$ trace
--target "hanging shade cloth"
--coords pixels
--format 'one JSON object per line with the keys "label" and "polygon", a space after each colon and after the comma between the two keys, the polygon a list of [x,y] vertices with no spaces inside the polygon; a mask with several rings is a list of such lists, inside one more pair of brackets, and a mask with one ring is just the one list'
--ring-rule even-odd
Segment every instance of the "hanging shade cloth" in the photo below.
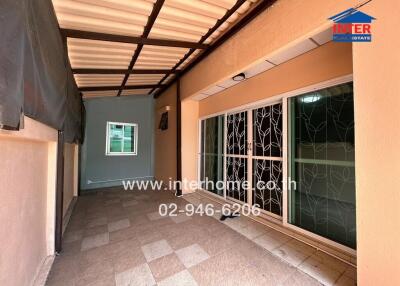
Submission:
{"label": "hanging shade cloth", "polygon": [[58,130],[64,130],[65,142],[80,142],[82,138],[82,114],[83,106],[81,97],[74,80],[67,54],[66,44],[61,36],[53,7],[50,0],[0,0],[0,33],[1,37],[0,46],[0,128],[19,130],[21,113]]}

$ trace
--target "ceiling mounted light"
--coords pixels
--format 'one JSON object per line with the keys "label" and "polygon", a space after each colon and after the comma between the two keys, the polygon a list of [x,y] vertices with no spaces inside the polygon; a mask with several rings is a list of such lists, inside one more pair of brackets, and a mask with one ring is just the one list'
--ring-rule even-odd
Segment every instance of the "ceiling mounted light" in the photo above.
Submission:
{"label": "ceiling mounted light", "polygon": [[232,77],[232,80],[235,81],[244,81],[242,80],[246,79],[246,77],[244,73],[240,73]]}
{"label": "ceiling mounted light", "polygon": [[313,95],[308,95],[301,98],[301,101],[304,103],[313,103],[319,101],[322,97],[321,95],[317,94],[311,94]]}

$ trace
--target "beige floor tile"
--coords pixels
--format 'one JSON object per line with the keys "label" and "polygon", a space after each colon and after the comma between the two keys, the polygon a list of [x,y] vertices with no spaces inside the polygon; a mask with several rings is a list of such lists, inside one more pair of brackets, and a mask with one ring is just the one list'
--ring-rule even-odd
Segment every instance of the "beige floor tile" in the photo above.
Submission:
{"label": "beige floor tile", "polygon": [[279,258],[267,251],[265,251],[262,255],[258,255],[257,248],[255,248],[251,254],[250,258],[248,258],[251,266],[255,268],[259,273],[263,273],[268,274],[269,281],[273,281],[276,285],[278,285],[288,279],[296,270],[296,268],[287,263],[283,261]]}
{"label": "beige floor tile", "polygon": [[174,251],[173,250],[166,240],[161,240],[142,246],[141,248],[147,261],[149,262],[172,253]]}
{"label": "beige floor tile", "polygon": [[107,218],[105,217],[97,217],[95,218],[94,218],[88,221],[86,227],[88,227],[88,228],[97,226],[106,225],[107,223]]}
{"label": "beige floor tile", "polygon": [[110,240],[110,242],[116,242],[133,238],[135,238],[137,233],[136,228],[137,227],[130,227],[126,228],[116,231],[114,231],[109,234]]}
{"label": "beige floor tile", "polygon": [[84,230],[83,237],[93,236],[94,235],[103,233],[108,232],[108,230],[107,225],[101,225],[99,226],[98,226],[87,228]]}
{"label": "beige floor tile", "polygon": [[86,285],[90,283],[104,279],[114,274],[114,269],[111,261],[109,260],[103,260],[105,261],[100,261],[83,266],[80,266],[79,271],[78,269],[78,274],[76,277],[76,284],[80,286]]}
{"label": "beige floor tile", "polygon": [[302,242],[297,240],[298,239],[293,239],[288,242],[287,243],[287,244],[306,255],[310,256],[316,252],[317,251],[316,248]]}
{"label": "beige floor tile", "polygon": [[116,286],[152,286],[156,284],[156,283],[149,267],[146,263],[120,273],[115,273],[115,278]]}
{"label": "beige floor tile", "polygon": [[81,240],[83,237],[84,230],[77,230],[75,231],[66,231],[63,237],[63,241],[66,242],[72,242]]}
{"label": "beige floor tile", "polygon": [[163,280],[157,285],[161,286],[196,286],[198,285],[188,270],[184,270],[182,271],[177,273]]}
{"label": "beige floor tile", "polygon": [[[309,285],[315,286],[324,283],[328,285],[354,285],[356,278],[356,270],[329,256],[316,252],[316,249],[244,217],[229,219],[222,223],[213,217],[194,216],[187,219],[183,214],[173,219],[159,217],[158,209],[159,203],[177,203],[182,209],[187,202],[183,199],[176,199],[171,193],[131,191],[131,197],[117,188],[112,188],[95,195],[79,197],[64,237],[63,250],[54,262],[47,285],[66,285],[70,286],[91,285],[155,285],[157,280],[161,285],[193,285],[218,286],[269,285],[298,286]],[[209,200],[191,197],[203,204],[208,204]],[[303,271],[297,269],[286,262],[299,266]],[[130,225],[127,228],[127,218]]]}
{"label": "beige floor tile", "polygon": [[285,286],[321,286],[322,284],[315,279],[310,276],[306,274],[301,271],[297,270],[285,281],[280,285]]}
{"label": "beige floor tile", "polygon": [[64,281],[66,282],[75,278],[78,272],[78,261],[77,257],[73,256],[62,256],[64,257],[57,256],[54,261],[48,277],[47,279],[48,281],[52,281],[52,284],[55,284],[55,282],[60,281]]}
{"label": "beige floor tile", "polygon": [[329,268],[331,268],[341,273],[341,274],[348,268],[348,264],[329,255],[323,252],[319,251],[315,253],[314,253],[312,257],[325,265]]}
{"label": "beige floor tile", "polygon": [[130,223],[129,219],[121,219],[123,220],[119,220],[108,223],[108,231],[111,232],[121,230],[130,227]]}
{"label": "beige floor tile", "polygon": [[357,278],[357,270],[356,268],[352,266],[348,266],[345,271],[344,274],[346,276],[354,280],[358,279]]}
{"label": "beige floor tile", "polygon": [[115,286],[115,278],[114,273],[113,275],[103,276],[105,275],[99,275],[95,280],[88,282],[90,281],[81,280],[77,280],[74,285],[75,286]]}
{"label": "beige floor tile", "polygon": [[200,285],[209,285],[218,280],[222,276],[229,272],[245,267],[249,266],[249,261],[245,257],[241,255],[236,252],[231,252],[228,250],[210,258],[197,265],[190,268],[189,270],[192,275],[195,279]]}
{"label": "beige floor tile", "polygon": [[67,243],[63,242],[62,245],[62,250],[61,252],[63,256],[66,256],[77,255],[80,253],[81,249],[82,240],[78,240],[80,241],[69,242]]}
{"label": "beige floor tile", "polygon": [[237,231],[241,234],[249,239],[254,239],[266,233],[267,232],[265,228],[261,225],[253,223],[251,223],[247,225],[238,229]]}
{"label": "beige floor tile", "polygon": [[75,286],[75,281],[73,279],[65,278],[60,278],[54,279],[50,277],[46,282],[46,286]]}
{"label": "beige floor tile", "polygon": [[210,257],[208,253],[203,250],[198,244],[194,244],[187,247],[180,249],[175,252],[178,257],[182,263],[183,263],[186,268],[189,268],[198,264],[206,260]]}
{"label": "beige floor tile", "polygon": [[311,255],[305,254],[292,246],[288,244],[285,244],[273,250],[272,253],[277,256],[284,260],[293,266],[297,267],[298,266],[307,258]]}
{"label": "beige floor tile", "polygon": [[300,263],[299,269],[316,279],[320,282],[325,285],[334,285],[337,279],[341,276],[340,272],[325,265],[318,260],[314,259],[316,258],[312,256],[307,259],[301,264]]}
{"label": "beige floor tile", "polygon": [[128,252],[132,252],[141,251],[140,245],[138,241],[135,239],[126,239],[128,240],[118,241],[120,242],[111,243],[107,245],[102,247],[107,254],[110,258],[117,258],[123,255]]}
{"label": "beige floor tile", "polygon": [[149,243],[157,241],[162,240],[163,236],[156,230],[152,228],[153,229],[148,229],[141,232],[138,232],[136,235],[137,240],[139,241],[141,245],[149,244]]}
{"label": "beige floor tile", "polygon": [[124,202],[123,201],[122,206],[125,207],[123,208],[130,207],[138,205],[138,201],[134,200],[129,200]]}
{"label": "beige floor tile", "polygon": [[135,198],[138,200],[145,200],[149,199],[149,196],[144,194],[140,194],[142,195],[137,195]]}
{"label": "beige floor tile", "polygon": [[290,240],[291,238],[277,231],[273,230],[273,231],[268,232],[265,234],[254,239],[254,242],[268,250],[271,251],[281,246]]}
{"label": "beige floor tile", "polygon": [[113,199],[107,200],[104,202],[105,206],[107,206],[119,203],[120,201],[120,199],[118,198]]}
{"label": "beige floor tile", "polygon": [[101,233],[103,234],[98,234],[93,236],[85,237],[82,241],[81,247],[81,251],[84,251],[93,248],[105,245],[109,243],[109,233]]}
{"label": "beige floor tile", "polygon": [[139,265],[146,263],[146,260],[143,254],[140,250],[136,250],[126,249],[126,251],[117,256],[114,256],[112,259],[114,269],[116,273],[124,272],[125,271],[129,269],[131,269]]}
{"label": "beige floor tile", "polygon": [[350,277],[343,275],[336,281],[337,282],[333,285],[338,286],[353,286],[357,285],[356,281],[355,280],[350,278]]}
{"label": "beige floor tile", "polygon": [[269,286],[273,286],[277,285],[274,280],[269,277],[268,274],[258,272],[257,269],[250,267],[243,267],[225,274],[223,276],[219,277],[217,281],[211,281],[212,285],[216,285],[221,286],[219,285],[240,286],[252,286],[256,285]]}
{"label": "beige floor tile", "polygon": [[168,217],[161,216],[159,212],[158,211],[156,212],[148,213],[147,216],[150,221],[152,221],[166,218]]}
{"label": "beige floor tile", "polygon": [[156,281],[160,281],[181,271],[185,269],[184,265],[182,263],[176,255],[177,254],[173,253],[172,254],[159,258],[150,262],[149,261],[149,266],[156,280]]}
{"label": "beige floor tile", "polygon": [[109,254],[105,251],[105,247],[95,247],[97,248],[93,248],[86,251],[82,251],[79,256],[78,263],[80,267],[85,267],[83,266],[89,265],[106,260],[110,258]]}
{"label": "beige floor tile", "polygon": [[176,216],[171,216],[170,219],[176,223],[178,224],[184,222],[185,222],[192,219],[191,216],[189,216],[185,214],[179,214]]}

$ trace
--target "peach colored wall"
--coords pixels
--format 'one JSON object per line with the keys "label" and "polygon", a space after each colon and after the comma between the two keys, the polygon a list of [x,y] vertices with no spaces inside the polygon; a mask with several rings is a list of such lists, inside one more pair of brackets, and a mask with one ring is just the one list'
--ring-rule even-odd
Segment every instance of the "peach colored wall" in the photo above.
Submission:
{"label": "peach colored wall", "polygon": [[[197,163],[198,159],[197,155],[198,149],[198,131],[199,105],[199,101],[187,100],[183,100],[182,103],[182,122],[181,126],[182,130],[182,178],[189,181],[193,180],[197,180]],[[186,193],[194,190],[187,189],[183,189],[183,192]]]}
{"label": "peach colored wall", "polygon": [[75,161],[75,144],[70,144],[66,143],[64,146],[64,182],[63,205],[63,215],[65,215],[72,201],[75,194],[75,187],[76,181],[75,177],[76,173],[74,168],[76,168]]}
{"label": "peach colored wall", "polygon": [[[155,162],[154,166],[155,172],[155,179],[160,180],[167,181],[171,178],[176,178],[176,131],[177,133],[176,124],[176,85],[174,84],[160,97],[155,102]],[[158,127],[160,120],[162,111],[164,106],[170,106],[170,109],[168,113],[168,130],[161,131]]]}
{"label": "peach colored wall", "polygon": [[221,80],[234,75],[256,62],[260,59],[267,56],[297,40],[307,38],[316,31],[320,31],[321,27],[329,25],[330,21],[328,18],[342,11],[365,1],[359,0],[283,0],[279,0],[272,7],[268,9],[211,54],[181,79],[182,95],[182,99],[192,96],[197,92],[212,85],[217,83]]}
{"label": "peach colored wall", "polygon": [[364,11],[378,19],[372,23],[373,39],[371,43],[356,43],[353,48],[354,60],[355,108],[356,168],[357,228],[358,270],[358,285],[400,285],[400,193],[399,189],[400,181],[400,153],[399,149],[400,139],[399,115],[400,105],[400,57],[399,53],[400,43],[399,31],[400,1],[381,0],[373,1],[364,7]]}
{"label": "peach colored wall", "polygon": [[46,257],[51,254],[53,249],[50,245],[54,240],[48,230],[54,222],[54,209],[50,218],[48,214],[48,208],[54,205],[54,197],[50,198],[49,193],[55,193],[55,180],[48,179],[48,173],[54,173],[55,163],[48,158],[54,157],[56,149],[54,149],[57,132],[49,127],[26,118],[24,130],[18,132],[0,131],[0,200],[1,204],[0,213],[0,285],[15,286],[31,285],[41,265]]}
{"label": "peach colored wall", "polygon": [[236,85],[217,94],[200,101],[199,110],[200,117],[219,112],[259,100],[321,82],[352,73],[352,46],[348,43],[335,43],[331,42],[298,57]]}

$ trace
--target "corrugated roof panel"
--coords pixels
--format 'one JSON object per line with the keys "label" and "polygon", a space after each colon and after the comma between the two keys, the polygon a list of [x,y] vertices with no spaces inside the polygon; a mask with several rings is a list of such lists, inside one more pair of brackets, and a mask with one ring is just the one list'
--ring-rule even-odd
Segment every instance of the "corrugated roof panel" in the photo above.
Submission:
{"label": "corrugated roof panel", "polygon": [[61,28],[75,29],[80,30],[97,32],[102,33],[107,33],[123,35],[127,35],[138,36],[142,34],[144,27],[139,25],[130,24],[101,19],[94,18],[75,15],[62,13],[63,12],[57,12],[58,20]]}
{"label": "corrugated roof panel", "polygon": [[168,19],[174,21],[190,24],[208,28],[214,25],[216,21],[216,18],[212,17],[208,17],[197,13],[190,12],[180,9],[175,8],[170,6],[169,7],[167,2],[162,8],[158,17],[160,19]]}
{"label": "corrugated roof panel", "polygon": [[134,89],[136,90],[123,90],[121,94],[122,96],[137,95],[146,95],[152,90],[150,89],[136,89],[138,90]]}
{"label": "corrugated roof panel", "polygon": [[124,50],[129,51],[129,50],[133,51],[137,48],[135,44],[123,43],[106,41],[92,40],[84,39],[68,38],[67,42],[69,47],[89,47],[100,48],[109,49],[111,52],[113,49]]}
{"label": "corrugated roof panel", "polygon": [[83,98],[87,99],[89,98],[104,97],[117,96],[118,91],[113,90],[111,91],[94,91],[82,92],[83,96]]}
{"label": "corrugated roof panel", "polygon": [[208,17],[220,19],[226,12],[227,10],[217,5],[203,1],[195,0],[187,1],[189,0],[166,0],[165,4],[168,6],[172,7],[177,8],[183,11],[186,11],[202,15]]}
{"label": "corrugated roof panel", "polygon": [[116,54],[98,53],[90,53],[78,52],[70,51],[69,54],[70,57],[75,60],[91,60],[89,59],[98,60],[106,59],[113,60],[130,61],[131,57],[131,55],[120,55]]}
{"label": "corrugated roof panel", "polygon": [[85,74],[75,74],[74,76],[78,87],[87,86],[101,86],[116,85],[120,85],[122,81],[124,76],[123,74],[113,75],[103,75],[89,74],[91,75]]}
{"label": "corrugated roof panel", "polygon": [[53,0],[54,5],[55,9],[58,13],[62,13],[66,15],[73,15],[91,18],[98,19],[102,19],[119,23],[124,23],[136,25],[140,25],[142,27],[146,25],[148,16],[146,15],[131,12],[127,12],[122,10],[111,9],[103,6],[94,5],[76,1],[70,0]]}
{"label": "corrugated roof panel", "polygon": [[159,18],[154,25],[154,29],[155,28],[170,30],[174,30],[179,32],[197,34],[201,36],[208,32],[208,29],[205,27],[179,22],[161,18]]}
{"label": "corrugated roof panel", "polygon": [[219,6],[224,8],[227,9],[231,8],[236,2],[236,0],[202,0],[205,2]]}
{"label": "corrugated roof panel", "polygon": [[[148,21],[156,0],[53,0],[58,20],[61,28],[131,36],[141,36]],[[166,0],[149,34],[149,38],[152,38],[198,42],[217,22],[221,18],[236,4],[236,0]],[[68,48],[70,61],[73,68],[127,69],[138,45],[122,43],[68,38]],[[133,68],[138,69],[171,69],[188,53],[190,49],[171,47],[145,45],[142,50]],[[79,86],[90,86],[121,85],[124,75],[81,75],[74,75]],[[253,3],[260,0],[248,0],[224,23],[207,39],[205,43],[211,43],[230,27],[251,8]],[[128,84],[148,84],[158,83],[165,75],[148,75],[134,74],[129,77]],[[197,50],[178,68],[181,69],[189,64],[198,54],[201,50]],[[170,75],[164,84],[173,79],[175,75]]]}
{"label": "corrugated roof panel", "polygon": [[157,75],[148,75],[131,74],[128,79],[127,84],[130,85],[150,84],[157,84],[164,75],[161,74]]}
{"label": "corrugated roof panel", "polygon": [[71,64],[73,68],[90,68],[99,67],[110,68],[111,66],[114,68],[127,68],[136,47],[136,45],[126,44],[121,44],[102,41],[85,40],[77,39],[68,39],[68,51]]}
{"label": "corrugated roof panel", "polygon": [[91,68],[110,69],[125,69],[128,67],[129,63],[128,64],[124,64],[112,62],[107,62],[101,61],[103,62],[92,61],[88,62],[76,61],[71,60],[71,66],[74,68]]}
{"label": "corrugated roof panel", "polygon": [[152,10],[154,1],[132,0],[75,0],[77,1],[87,3],[98,6],[101,6],[117,10],[136,13],[141,14],[146,16],[150,15],[150,14]]}

